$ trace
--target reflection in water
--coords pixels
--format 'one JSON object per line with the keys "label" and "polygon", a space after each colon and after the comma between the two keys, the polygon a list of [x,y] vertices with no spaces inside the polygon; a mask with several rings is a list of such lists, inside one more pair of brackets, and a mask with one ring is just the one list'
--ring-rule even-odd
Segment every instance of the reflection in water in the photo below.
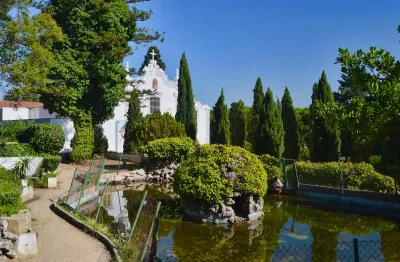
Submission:
{"label": "reflection in water", "polygon": [[[334,212],[306,206],[294,199],[285,197],[265,196],[264,217],[255,223],[226,226],[227,225],[215,225],[199,224],[187,221],[181,217],[183,213],[179,199],[174,198],[167,186],[147,186],[145,188],[150,196],[162,202],[160,213],[161,219],[160,221],[158,255],[163,260],[172,255],[183,261],[197,260],[202,261],[269,261],[273,260],[286,261],[291,256],[300,255],[289,251],[298,248],[297,252],[301,251],[305,261],[334,261],[349,250],[349,260],[353,259],[353,246],[338,246],[337,242],[348,241],[350,244],[355,237],[361,240],[381,240],[383,245],[367,247],[368,242],[360,243],[360,257],[365,252],[374,251],[377,260],[394,261],[400,261],[400,248],[396,247],[400,239],[399,225],[385,219],[338,212]],[[121,233],[132,224],[143,193],[142,187],[140,191],[129,190],[111,193],[112,203],[106,207],[107,214],[120,225]]]}

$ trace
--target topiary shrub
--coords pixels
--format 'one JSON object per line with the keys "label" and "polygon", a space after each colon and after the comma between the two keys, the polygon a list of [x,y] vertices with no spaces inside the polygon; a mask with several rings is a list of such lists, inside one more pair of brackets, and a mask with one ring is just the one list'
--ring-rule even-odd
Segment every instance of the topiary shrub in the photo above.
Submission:
{"label": "topiary shrub", "polygon": [[281,168],[279,167],[281,166],[280,161],[276,158],[268,154],[264,154],[259,156],[259,158],[262,162],[265,170],[268,175],[268,185],[270,185],[278,178],[280,179],[282,183],[284,183],[284,179]]}
{"label": "topiary shrub", "polygon": [[[377,173],[374,169],[372,165],[364,163],[359,163],[355,164],[351,163],[341,163],[343,178],[343,182],[346,188],[351,189],[356,189],[387,193],[395,193],[395,183],[393,178]],[[301,183],[305,184],[316,185],[331,187],[341,188],[341,182],[338,162],[319,163],[303,162],[297,162],[296,165],[299,178]],[[287,170],[288,180],[291,185],[295,184],[296,178],[293,169],[293,165],[289,165]]]}
{"label": "topiary shrub", "polygon": [[135,123],[133,127],[133,131],[131,131],[135,133],[135,137],[132,140],[133,145],[136,147],[147,145],[151,141],[162,138],[181,137],[186,137],[186,133],[185,128],[183,124],[178,122],[169,113],[161,114],[159,111],[152,114],[147,115],[146,117],[142,118]]}
{"label": "topiary shrub", "polygon": [[142,153],[147,154],[152,162],[159,163],[165,163],[166,161],[173,162],[177,162],[179,163],[188,158],[195,152],[195,146],[194,141],[187,137],[176,137],[174,138],[168,138],[158,139],[150,142],[145,146],[141,147],[139,151]]}
{"label": "topiary shrub", "polygon": [[42,124],[35,124],[29,126],[19,133],[18,138],[19,142],[26,143],[30,143],[37,152],[47,154],[55,155],[64,147],[65,138],[62,126],[48,123],[44,123]]}
{"label": "topiary shrub", "polygon": [[267,189],[267,176],[262,163],[257,156],[240,147],[217,145],[204,145],[191,158],[181,163],[174,175],[174,192],[183,197],[187,197],[210,204],[214,204],[222,202],[224,198],[228,197],[234,192],[238,192],[242,194],[251,194],[257,197],[263,197]]}
{"label": "topiary shrub", "polygon": [[108,149],[108,141],[105,135],[104,134],[104,130],[102,126],[100,125],[96,125],[94,128],[94,147],[93,152],[94,154],[103,155],[103,157],[106,153]]}
{"label": "topiary shrub", "polygon": [[18,157],[35,156],[39,155],[30,144],[22,144],[15,143],[11,144],[0,144],[0,157]]}
{"label": "topiary shrub", "polygon": [[377,155],[373,156],[372,155],[369,159],[369,164],[371,164],[377,172],[380,172],[381,168],[381,156]]}
{"label": "topiary shrub", "polygon": [[45,172],[55,172],[58,167],[61,160],[61,157],[59,156],[44,156],[43,159],[41,167]]}
{"label": "topiary shrub", "polygon": [[71,142],[72,151],[70,155],[70,160],[73,162],[82,162],[91,158],[93,153],[94,143],[94,132],[93,127],[91,123],[86,121],[74,121],[75,134],[73,139]]}
{"label": "topiary shrub", "polygon": [[0,143],[3,142],[17,142],[18,140],[18,135],[25,129],[30,125],[33,123],[31,122],[27,122],[27,123],[20,121],[8,121],[3,124],[0,123]]}

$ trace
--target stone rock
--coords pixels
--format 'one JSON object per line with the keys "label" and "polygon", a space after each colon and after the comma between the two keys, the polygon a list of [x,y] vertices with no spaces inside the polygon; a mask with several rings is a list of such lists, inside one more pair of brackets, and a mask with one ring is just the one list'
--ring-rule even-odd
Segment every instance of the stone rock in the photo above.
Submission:
{"label": "stone rock", "polygon": [[2,237],[3,239],[7,239],[12,241],[13,242],[17,240],[18,238],[19,237],[15,234],[11,232],[3,232]]}
{"label": "stone rock", "polygon": [[219,209],[220,206],[218,205],[214,205],[210,207],[210,211],[214,213],[218,213]]}
{"label": "stone rock", "polygon": [[149,171],[148,170],[147,175],[153,175],[153,171]]}
{"label": "stone rock", "polygon": [[13,244],[11,240],[5,239],[0,238],[0,250],[7,252],[13,248]]}
{"label": "stone rock", "polygon": [[169,168],[172,169],[176,169],[177,167],[178,166],[174,163],[173,163],[169,165]]}
{"label": "stone rock", "polygon": [[159,180],[160,179],[160,175],[153,175],[153,180]]}
{"label": "stone rock", "polygon": [[175,172],[175,170],[174,169],[170,169],[169,174],[170,175],[172,176]]}
{"label": "stone rock", "polygon": [[14,249],[9,250],[6,254],[5,252],[6,257],[9,257],[7,258],[12,259],[16,257],[17,255],[17,251]]}
{"label": "stone rock", "polygon": [[238,175],[234,172],[229,172],[224,176],[229,180],[234,180],[237,176]]}
{"label": "stone rock", "polygon": [[221,215],[225,217],[229,217],[231,218],[235,216],[235,213],[232,207],[228,206],[224,206],[226,207],[223,209],[221,214],[223,214]]}
{"label": "stone rock", "polygon": [[154,171],[153,175],[161,176],[160,175],[162,174],[162,170],[158,169]]}
{"label": "stone rock", "polygon": [[142,176],[146,176],[146,173],[144,169],[138,169],[136,173],[138,174],[136,175]]}
{"label": "stone rock", "polygon": [[228,199],[224,199],[226,200],[224,201],[226,205],[231,205],[235,204],[235,201],[231,198],[226,198]]}
{"label": "stone rock", "polygon": [[0,232],[3,232],[8,230],[8,221],[4,219],[0,219]]}
{"label": "stone rock", "polygon": [[164,174],[169,174],[170,170],[171,169],[165,168],[162,170],[163,175]]}
{"label": "stone rock", "polygon": [[172,177],[168,174],[166,174],[165,177],[165,179],[169,179],[168,180]]}
{"label": "stone rock", "polygon": [[0,255],[0,262],[5,262],[6,260],[6,256],[2,255]]}
{"label": "stone rock", "polygon": [[139,181],[147,179],[145,178],[147,177],[140,176],[136,174],[137,175],[130,176],[132,177],[127,177],[127,180],[130,181]]}
{"label": "stone rock", "polygon": [[121,182],[126,178],[121,175],[117,175],[119,176],[115,176],[113,179],[113,181],[119,183],[117,182]]}

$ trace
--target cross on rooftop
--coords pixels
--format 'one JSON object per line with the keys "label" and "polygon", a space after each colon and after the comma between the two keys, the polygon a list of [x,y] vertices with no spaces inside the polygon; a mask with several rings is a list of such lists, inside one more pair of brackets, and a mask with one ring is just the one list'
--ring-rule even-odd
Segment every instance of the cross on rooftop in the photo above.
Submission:
{"label": "cross on rooftop", "polygon": [[154,56],[157,54],[154,52],[154,48],[150,54],[152,55],[152,61],[154,61]]}

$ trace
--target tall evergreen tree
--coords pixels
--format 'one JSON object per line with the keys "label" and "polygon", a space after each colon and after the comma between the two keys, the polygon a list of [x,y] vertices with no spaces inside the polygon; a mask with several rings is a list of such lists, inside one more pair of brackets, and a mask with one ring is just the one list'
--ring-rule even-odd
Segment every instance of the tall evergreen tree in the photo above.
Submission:
{"label": "tall evergreen tree", "polygon": [[289,91],[286,86],[282,100],[282,120],[285,134],[284,135],[284,146],[285,148],[283,156],[290,159],[297,159],[299,155],[300,150],[299,137],[298,122],[293,105],[293,102]]}
{"label": "tall evergreen tree", "polygon": [[144,58],[142,65],[139,70],[139,74],[143,74],[144,73],[143,70],[149,63],[152,59],[152,54],[154,50],[155,55],[154,59],[155,59],[160,68],[164,70],[165,72],[166,66],[162,59],[161,58],[160,50],[155,46],[150,46]]}
{"label": "tall evergreen tree", "polygon": [[313,145],[311,153],[311,160],[316,162],[320,162],[337,161],[340,155],[340,148],[341,144],[340,137],[340,131],[337,125],[329,123],[322,118],[318,116],[317,112],[318,104],[322,105],[327,104],[334,103],[334,97],[327,79],[325,72],[323,71],[318,83],[314,83],[312,98],[312,103],[310,107],[310,111],[313,124]]}
{"label": "tall evergreen tree", "polygon": [[247,114],[244,102],[241,99],[239,102],[235,102],[231,104],[231,107],[229,111],[230,128],[231,136],[231,144],[237,146],[243,147],[244,149],[245,144],[247,129]]}
{"label": "tall evergreen tree", "polygon": [[211,138],[212,143],[217,144],[222,144],[229,145],[230,143],[230,125],[228,113],[228,108],[225,102],[224,93],[222,88],[221,94],[213,108],[214,116],[211,129],[215,131],[214,132]]}
{"label": "tall evergreen tree", "polygon": [[194,98],[189,68],[187,60],[184,52],[181,59],[180,64],[180,73],[178,83],[178,97],[177,112],[175,116],[176,120],[184,124],[187,136],[196,141],[197,127],[196,114],[195,109]]}
{"label": "tall evergreen tree", "polygon": [[264,92],[261,79],[262,78],[258,77],[255,86],[253,90],[253,103],[251,117],[251,127],[249,131],[249,139],[248,139],[253,146],[254,151],[256,154],[260,154],[261,150],[261,145],[257,143],[261,140],[259,131],[260,129],[260,117],[263,113],[263,108]]}
{"label": "tall evergreen tree", "polygon": [[129,106],[127,114],[127,122],[125,127],[124,146],[124,152],[127,153],[132,153],[136,152],[138,146],[134,144],[136,132],[135,133],[134,127],[135,123],[141,119],[143,117],[140,108],[140,100],[139,93],[137,89],[134,89],[130,95],[129,102]]}
{"label": "tall evergreen tree", "polygon": [[259,132],[260,136],[259,145],[259,154],[269,154],[278,158],[281,157],[284,150],[284,133],[282,121],[282,118],[279,112],[275,100],[274,102],[273,93],[269,87],[264,98],[263,106],[264,110],[260,118],[260,127]]}

